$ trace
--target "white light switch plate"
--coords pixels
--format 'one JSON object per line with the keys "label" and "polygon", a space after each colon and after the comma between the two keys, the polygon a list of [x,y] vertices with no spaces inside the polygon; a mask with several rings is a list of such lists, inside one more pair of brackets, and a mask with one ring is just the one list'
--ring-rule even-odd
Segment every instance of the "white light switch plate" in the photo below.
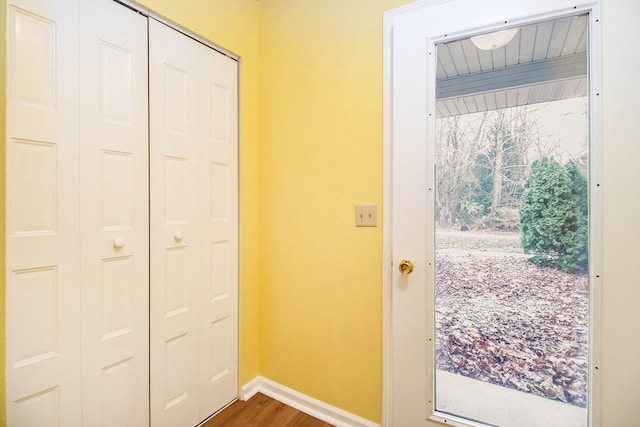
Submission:
{"label": "white light switch plate", "polygon": [[355,206],[356,220],[356,227],[377,227],[377,205],[373,204],[360,204]]}

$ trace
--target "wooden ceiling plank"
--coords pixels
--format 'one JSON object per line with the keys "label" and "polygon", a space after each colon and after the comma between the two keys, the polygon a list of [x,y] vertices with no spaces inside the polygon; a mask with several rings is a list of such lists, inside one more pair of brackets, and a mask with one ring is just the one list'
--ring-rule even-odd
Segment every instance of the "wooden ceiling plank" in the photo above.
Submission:
{"label": "wooden ceiling plank", "polygon": [[464,53],[465,59],[469,69],[469,73],[474,73],[482,71],[478,54],[478,50],[469,39],[463,39],[461,43]]}
{"label": "wooden ceiling plank", "polygon": [[534,51],[532,61],[538,61],[547,59],[547,54],[553,28],[553,22],[544,22],[536,25],[536,34],[534,44]]}
{"label": "wooden ceiling plank", "polygon": [[581,42],[587,29],[588,20],[587,19],[588,15],[579,15],[571,18],[571,24],[560,56],[570,55],[583,52],[586,52],[586,44],[581,44]]}
{"label": "wooden ceiling plank", "polygon": [[587,72],[587,54],[579,54],[570,56],[562,57],[549,60],[523,64],[485,72],[471,74],[454,78],[437,80],[437,98],[455,98],[481,92],[504,89],[516,86],[525,86],[553,81],[586,76]]}
{"label": "wooden ceiling plank", "polygon": [[547,59],[556,58],[560,56],[568,35],[571,24],[571,18],[565,18],[554,21],[553,27],[553,31],[549,43],[547,54]]}

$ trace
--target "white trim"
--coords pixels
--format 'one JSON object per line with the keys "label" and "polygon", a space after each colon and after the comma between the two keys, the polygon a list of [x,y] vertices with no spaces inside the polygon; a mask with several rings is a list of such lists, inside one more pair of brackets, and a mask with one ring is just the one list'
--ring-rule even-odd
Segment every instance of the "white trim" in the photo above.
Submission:
{"label": "white trim", "polygon": [[600,0],[590,3],[589,48],[589,148],[590,152],[589,207],[590,216],[589,221],[589,296],[590,300],[589,327],[588,400],[588,427],[599,427],[601,423],[601,368],[601,339],[602,275],[602,187],[602,116],[601,89],[602,79],[601,64],[602,52],[600,19],[601,21]]}
{"label": "white trim", "polygon": [[263,377],[258,376],[241,387],[241,400],[247,400],[259,392],[307,414],[338,427],[380,427],[379,425],[370,421],[333,406],[306,395]]}
{"label": "white trim", "polygon": [[382,208],[383,212],[382,283],[382,426],[391,426],[391,399],[392,393],[391,380],[392,336],[391,332],[392,306],[392,255],[391,244],[393,236],[392,231],[392,136],[392,103],[390,102],[392,93],[392,33],[394,16],[399,12],[396,10],[384,13],[383,20],[383,98],[386,102],[383,102],[383,199]]}
{"label": "white trim", "polygon": [[240,387],[239,399],[243,401],[247,401],[256,394],[261,391],[260,388],[260,379],[263,378],[258,376],[253,379],[244,385]]}
{"label": "white trim", "polygon": [[162,23],[181,33],[237,61],[240,59],[240,55],[236,54],[229,50],[204,37],[168,18],[158,13],[139,3],[135,0],[113,0],[136,10],[149,18],[150,18]]}

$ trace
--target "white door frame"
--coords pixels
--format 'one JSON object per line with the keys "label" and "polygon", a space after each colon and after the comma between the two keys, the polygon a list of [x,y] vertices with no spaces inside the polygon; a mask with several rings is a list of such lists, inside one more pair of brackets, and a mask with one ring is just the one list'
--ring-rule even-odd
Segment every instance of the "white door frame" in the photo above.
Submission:
{"label": "white door frame", "polygon": [[[590,303],[589,418],[591,427],[599,425],[599,367],[600,361],[599,338],[600,333],[601,257],[601,201],[600,178],[601,174],[600,127],[600,28],[595,23],[600,21],[600,0],[542,0],[535,2],[517,2],[501,0],[488,0],[482,3],[465,0],[422,0],[385,13],[383,35],[384,48],[383,61],[383,266],[383,329],[382,426],[393,427],[394,411],[403,411],[422,400],[424,391],[430,402],[423,420],[446,421],[441,417],[434,416],[433,391],[433,366],[415,374],[416,383],[427,382],[428,377],[430,383],[417,385],[415,390],[403,391],[401,409],[394,402],[394,384],[400,374],[394,369],[394,355],[400,345],[404,351],[409,347],[394,338],[394,303],[394,289],[420,286],[429,290],[427,278],[433,271],[428,260],[433,249],[414,241],[416,235],[426,236],[429,228],[425,218],[412,211],[427,212],[427,217],[432,217],[433,209],[424,197],[411,197],[397,182],[409,176],[424,184],[425,193],[432,190],[433,172],[421,171],[403,162],[413,158],[427,159],[430,139],[435,137],[435,132],[428,133],[426,129],[433,129],[435,105],[435,44],[450,39],[498,29],[504,26],[584,12],[592,13],[592,21],[589,45],[591,164],[590,187]],[[423,312],[415,323],[408,323],[408,316],[404,315],[401,327],[409,327],[414,336],[420,337],[412,348],[433,353],[434,344],[427,331],[433,323]],[[395,267],[400,259],[413,257],[416,268],[410,279],[401,276]],[[417,84],[400,92],[394,89],[394,82],[403,82],[405,69],[420,76]],[[427,22],[427,18],[438,15],[456,16],[455,28],[443,27],[442,22]],[[432,298],[426,290],[422,290],[413,296],[432,304]],[[412,32],[408,27],[419,18],[423,29]],[[403,40],[410,40],[399,52],[398,35],[402,31]],[[412,224],[411,234],[398,228],[399,223]],[[398,240],[402,241],[402,253],[394,253],[394,247],[398,248]],[[518,17],[507,24],[502,17]],[[394,205],[403,218],[394,215]],[[427,421],[419,425],[437,425]],[[496,9],[503,15],[496,18]],[[421,405],[426,408],[426,398]],[[403,207],[411,209],[409,214]]]}

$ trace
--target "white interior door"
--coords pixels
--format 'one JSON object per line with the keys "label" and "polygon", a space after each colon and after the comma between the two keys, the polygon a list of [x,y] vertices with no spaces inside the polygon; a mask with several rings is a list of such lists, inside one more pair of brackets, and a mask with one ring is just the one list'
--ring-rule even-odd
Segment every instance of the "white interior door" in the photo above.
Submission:
{"label": "white interior door", "polygon": [[199,89],[198,78],[198,43],[157,21],[149,20],[150,53],[150,162],[151,196],[150,201],[151,323],[151,418],[153,425],[179,426],[194,425],[198,423],[199,319],[199,296],[197,290],[201,272],[199,245],[202,226],[199,214],[199,129],[197,119]]}
{"label": "white interior door", "polygon": [[194,425],[237,397],[238,253],[237,66],[235,61],[156,21],[150,20],[150,94],[151,260],[151,418],[154,425]]}
{"label": "white interior door", "polygon": [[79,239],[78,218],[78,64],[78,3],[71,0],[7,1],[8,35],[7,68],[7,235],[6,258],[7,373],[7,423],[12,426],[80,425],[80,338]]}
{"label": "white interior door", "polygon": [[147,18],[111,0],[80,0],[80,53],[82,60],[80,71],[80,179],[82,339],[82,425],[122,426],[127,425],[148,426],[149,380],[148,318],[149,314],[148,142]]}
{"label": "white interior door", "polygon": [[237,62],[154,20],[151,24],[151,52],[147,57],[147,18],[110,0],[18,1],[8,3],[7,116],[7,401],[9,425],[147,425],[150,412],[153,425],[194,425],[237,397],[238,288],[238,199]]}
{"label": "white interior door", "polygon": [[[594,3],[580,5],[564,0],[545,0],[533,2],[455,0],[446,2],[426,1],[392,12],[388,16],[386,32],[390,50],[386,56],[389,62],[387,81],[390,96],[387,104],[388,118],[387,122],[389,150],[386,155],[390,171],[386,197],[391,201],[390,225],[385,246],[389,248],[393,268],[387,276],[389,309],[385,315],[389,317],[390,354],[388,358],[389,378],[386,389],[391,391],[385,419],[389,426],[468,425],[484,425],[475,422],[456,419],[435,411],[434,392],[434,196],[435,186],[434,163],[436,104],[436,71],[438,66],[435,47],[449,38],[500,29],[503,25],[544,19],[549,16],[573,14],[578,9],[588,10]],[[409,275],[403,275],[397,270],[402,259],[412,260],[416,269]]]}
{"label": "white interior door", "polygon": [[201,148],[200,153],[200,208],[203,218],[199,249],[202,268],[199,293],[200,307],[200,420],[204,419],[237,397],[238,383],[238,139],[237,112],[237,61],[200,44],[200,85],[199,114]]}

